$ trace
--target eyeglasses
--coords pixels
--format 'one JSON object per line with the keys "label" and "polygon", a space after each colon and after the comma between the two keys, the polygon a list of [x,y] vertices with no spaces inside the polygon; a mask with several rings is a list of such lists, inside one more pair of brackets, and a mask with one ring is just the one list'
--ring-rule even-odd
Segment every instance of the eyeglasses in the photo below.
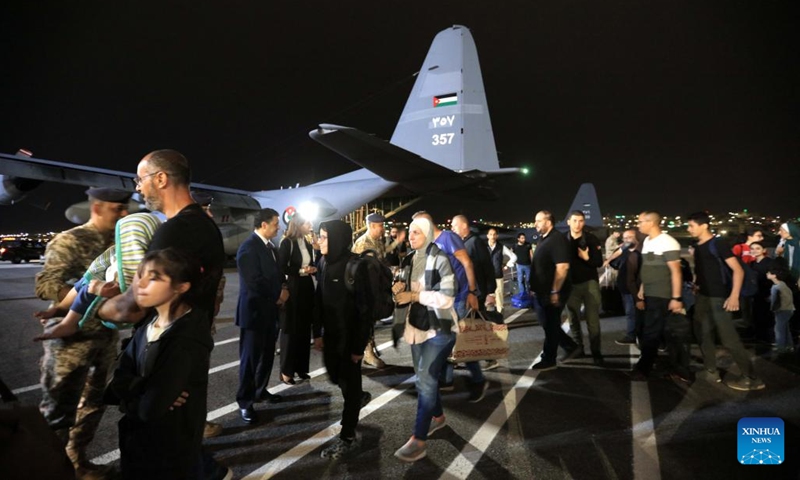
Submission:
{"label": "eyeglasses", "polygon": [[136,185],[136,186],[140,186],[143,180],[149,177],[156,175],[160,173],[165,173],[162,171],[156,171],[158,172],[151,173],[146,175],[142,177],[135,176],[133,180]]}

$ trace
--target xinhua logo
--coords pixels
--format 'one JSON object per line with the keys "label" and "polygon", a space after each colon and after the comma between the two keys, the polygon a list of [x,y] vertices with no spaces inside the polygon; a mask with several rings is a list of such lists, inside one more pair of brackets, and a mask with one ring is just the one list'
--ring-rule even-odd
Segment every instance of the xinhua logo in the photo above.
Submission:
{"label": "xinhua logo", "polygon": [[779,465],[785,461],[784,452],[784,439],[785,433],[783,420],[775,417],[758,418],[754,417],[747,417],[739,420],[737,428],[738,444],[738,450],[737,454],[739,463],[745,465]]}

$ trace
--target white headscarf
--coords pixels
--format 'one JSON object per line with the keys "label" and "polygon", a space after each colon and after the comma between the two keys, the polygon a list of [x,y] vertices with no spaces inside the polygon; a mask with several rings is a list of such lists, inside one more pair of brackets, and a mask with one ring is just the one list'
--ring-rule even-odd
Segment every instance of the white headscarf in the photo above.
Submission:
{"label": "white headscarf", "polygon": [[434,239],[434,231],[432,223],[426,218],[422,217],[418,217],[413,220],[409,228],[416,226],[418,227],[425,237],[425,242],[419,249],[415,249],[420,253],[426,253],[427,248]]}

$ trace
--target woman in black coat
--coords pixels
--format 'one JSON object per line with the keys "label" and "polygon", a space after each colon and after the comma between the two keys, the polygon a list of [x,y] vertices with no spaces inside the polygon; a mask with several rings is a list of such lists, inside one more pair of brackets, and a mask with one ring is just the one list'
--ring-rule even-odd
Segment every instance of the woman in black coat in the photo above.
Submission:
{"label": "woman in black coat", "polygon": [[317,270],[314,259],[314,250],[305,237],[311,234],[312,228],[311,223],[296,213],[289,223],[285,235],[280,244],[278,254],[278,265],[286,276],[289,292],[289,298],[285,307],[285,314],[281,319],[281,336],[280,340],[281,356],[281,379],[285,384],[295,385],[295,374],[302,380],[309,379],[309,360],[314,298],[314,288],[313,277]]}

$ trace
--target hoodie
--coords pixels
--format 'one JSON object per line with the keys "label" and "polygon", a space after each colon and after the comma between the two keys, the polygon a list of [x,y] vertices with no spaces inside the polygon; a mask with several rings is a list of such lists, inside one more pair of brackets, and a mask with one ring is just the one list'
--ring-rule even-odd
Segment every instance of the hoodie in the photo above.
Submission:
{"label": "hoodie", "polygon": [[323,331],[325,364],[331,379],[335,384],[338,380],[338,366],[341,362],[341,357],[352,355],[363,355],[367,343],[371,332],[372,322],[360,318],[356,306],[356,292],[347,291],[344,278],[348,261],[355,256],[349,251],[352,240],[352,230],[348,224],[338,220],[321,223],[320,228],[327,233],[328,252],[321,257],[318,284],[315,296],[315,324],[322,327]]}
{"label": "hoodie", "polygon": [[[147,342],[147,326],[137,329],[120,358],[119,364],[107,389],[105,399],[107,403],[119,405],[124,416],[119,423],[120,446],[122,465],[125,478],[184,478],[199,456],[206,416],[209,360],[213,345],[205,312],[200,309],[193,309],[178,319],[155,341]],[[169,410],[173,403],[185,391],[189,393],[185,405]],[[150,325],[154,317],[143,324]]]}

